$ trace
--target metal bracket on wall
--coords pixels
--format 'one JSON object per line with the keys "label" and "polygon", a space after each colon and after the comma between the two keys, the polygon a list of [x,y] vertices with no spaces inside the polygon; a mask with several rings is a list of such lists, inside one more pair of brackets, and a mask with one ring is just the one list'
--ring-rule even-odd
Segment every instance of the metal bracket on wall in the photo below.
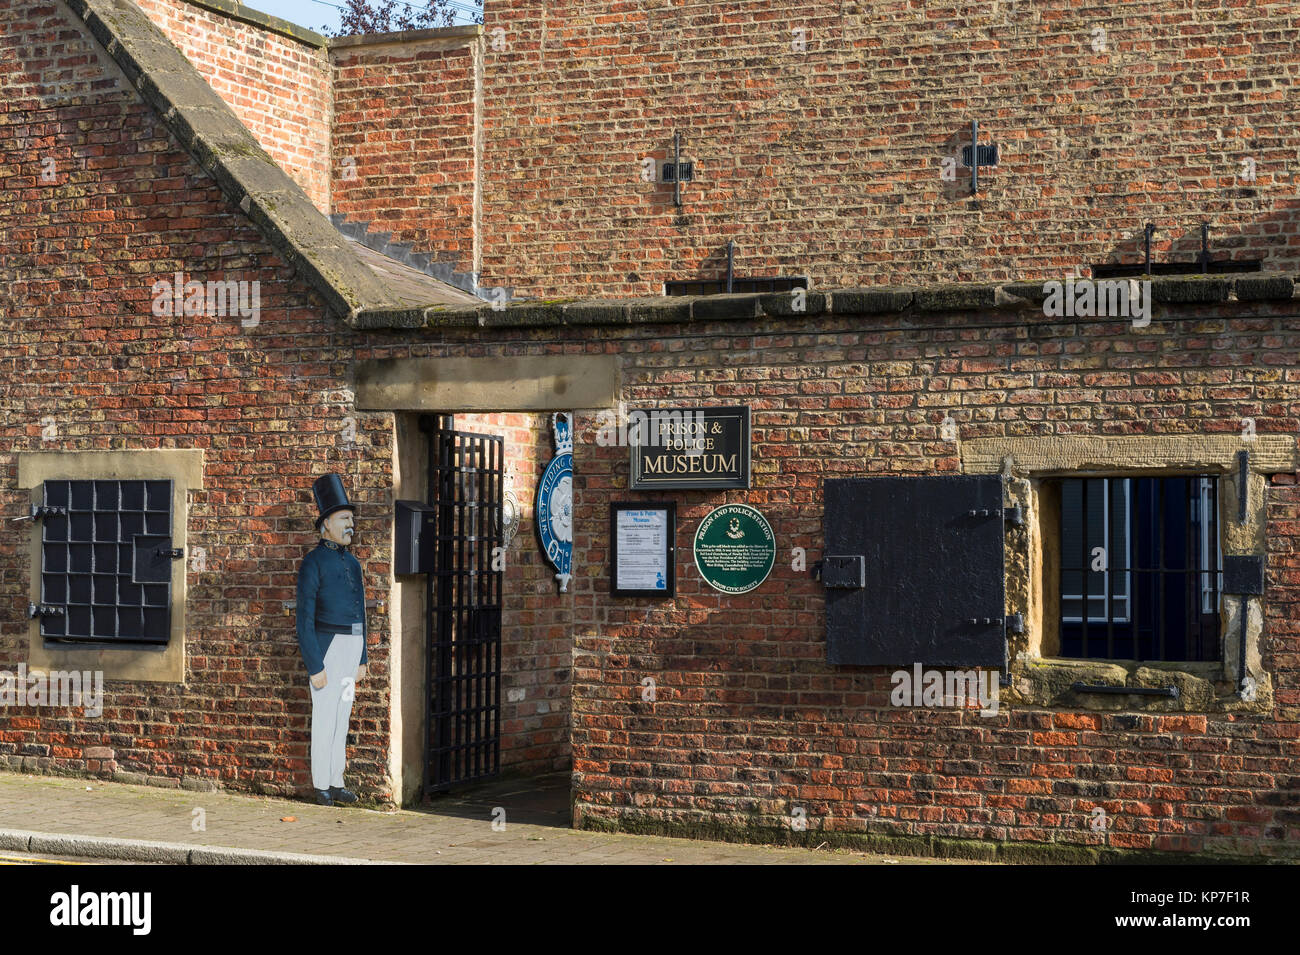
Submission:
{"label": "metal bracket on wall", "polygon": [[1245,524],[1247,512],[1249,473],[1249,452],[1245,450],[1237,451],[1238,476],[1238,524]]}
{"label": "metal bracket on wall", "polygon": [[1239,678],[1243,680],[1243,695],[1246,691],[1244,681],[1249,675],[1247,669],[1247,649],[1250,596],[1262,596],[1265,588],[1266,559],[1264,555],[1223,555],[1223,594],[1239,596],[1239,629],[1238,670]]}
{"label": "metal bracket on wall", "polygon": [[681,177],[676,172],[681,169],[680,132],[674,132],[674,175],[673,179],[674,191],[674,205],[679,208],[682,206],[681,194]]}
{"label": "metal bracket on wall", "polygon": [[1175,685],[1164,687],[1138,687],[1092,684],[1080,682],[1074,682],[1071,687],[1074,692],[1119,695],[1159,696],[1177,699],[1180,695],[1179,688]]}
{"label": "metal bracket on wall", "polygon": [[996,143],[985,146],[978,145],[978,120],[971,120],[971,145],[962,149],[963,164],[971,169],[971,191],[974,196],[979,193],[978,167],[982,166],[995,167],[999,164],[999,151]]}

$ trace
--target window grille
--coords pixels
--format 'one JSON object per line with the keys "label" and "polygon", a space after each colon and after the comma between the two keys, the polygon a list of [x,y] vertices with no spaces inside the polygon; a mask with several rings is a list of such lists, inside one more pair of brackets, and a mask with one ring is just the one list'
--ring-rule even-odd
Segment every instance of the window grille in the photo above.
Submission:
{"label": "window grille", "polygon": [[1213,661],[1222,659],[1219,616],[1222,569],[1217,506],[1217,477],[1193,477],[1061,479],[1059,615],[1062,655],[1066,657],[1174,661]]}
{"label": "window grille", "polygon": [[172,561],[179,556],[172,548],[172,480],[53,480],[43,483],[44,505],[54,511],[41,518],[41,634],[49,644],[165,644],[169,641]]}

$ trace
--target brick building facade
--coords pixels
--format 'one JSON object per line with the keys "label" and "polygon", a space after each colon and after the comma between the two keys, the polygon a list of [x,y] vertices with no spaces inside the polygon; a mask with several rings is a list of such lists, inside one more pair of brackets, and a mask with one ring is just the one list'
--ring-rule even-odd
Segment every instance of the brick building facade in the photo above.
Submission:
{"label": "brick building facade", "polygon": [[[293,634],[294,569],[312,537],[311,477],[337,469],[359,507],[357,548],[371,599],[371,680],[359,688],[350,768],[365,796],[399,803],[419,796],[426,757],[426,582],[394,571],[394,502],[430,499],[429,417],[452,414],[457,430],[504,436],[505,486],[522,507],[522,529],[506,549],[501,604],[500,764],[506,772],[572,771],[575,825],[872,845],[922,852],[1085,859],[1120,850],[1278,857],[1295,853],[1300,723],[1297,533],[1295,230],[1294,12],[1287,6],[1116,4],[1096,23],[1065,2],[983,4],[967,15],[931,4],[861,3],[808,21],[778,5],[670,4],[634,11],[612,4],[488,3],[483,27],[329,41],[222,0],[30,0],[0,11],[0,314],[6,409],[0,471],[5,513],[20,517],[57,481],[173,480],[170,635],[164,646],[59,647],[23,611],[50,598],[40,520],[0,542],[0,583],[10,595],[0,665],[103,669],[104,713],[12,706],[0,718],[0,749],[11,767],[291,794],[306,787],[308,692]],[[828,663],[828,582],[810,574],[843,517],[827,505],[827,479],[1001,475],[1005,530],[1005,665],[957,659],[1004,673],[998,710],[896,705],[894,673],[936,658]],[[1098,655],[1073,649],[1062,566],[1071,480],[1201,480],[1224,556],[1263,557],[1263,595],[1214,588],[1200,617],[1216,637],[1192,659]],[[735,490],[629,491],[628,449],[597,440],[612,412],[721,405],[750,408],[752,486]],[[609,594],[610,504],[669,499],[677,505],[676,593],[666,601]],[[1194,260],[1208,221],[1215,275],[1156,275],[1149,324],[1112,314],[1049,315],[1043,282],[1141,262],[1148,221],[1157,265]],[[690,556],[696,526],[722,503],[744,503],[763,513],[777,538],[776,566],[758,589],[728,596],[706,584]],[[555,412],[574,413],[573,580],[562,593],[530,527]],[[157,314],[155,284],[180,272],[187,279],[260,283],[260,315]],[[665,282],[719,280],[731,239],[737,277],[798,279],[806,291],[662,297]],[[972,197],[960,154],[974,118],[1001,153]],[[898,538],[865,572],[916,601],[932,592],[889,572],[909,543]],[[677,134],[696,175],[679,190],[657,180]],[[1126,526],[1138,526],[1139,492],[1125,490]]]}

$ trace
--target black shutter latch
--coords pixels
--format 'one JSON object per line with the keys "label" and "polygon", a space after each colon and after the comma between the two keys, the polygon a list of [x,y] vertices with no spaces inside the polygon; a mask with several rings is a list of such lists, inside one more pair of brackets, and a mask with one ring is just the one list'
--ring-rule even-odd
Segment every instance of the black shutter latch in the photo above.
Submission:
{"label": "black shutter latch", "polygon": [[825,555],[821,562],[821,577],[823,585],[828,588],[841,589],[864,589],[866,585],[865,572],[865,558],[861,555]]}

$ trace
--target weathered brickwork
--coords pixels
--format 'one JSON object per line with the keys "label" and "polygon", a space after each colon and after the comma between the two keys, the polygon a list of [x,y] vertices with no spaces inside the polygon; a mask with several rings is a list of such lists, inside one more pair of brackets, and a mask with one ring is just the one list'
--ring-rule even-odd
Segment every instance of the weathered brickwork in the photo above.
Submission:
{"label": "weathered brickwork", "polygon": [[[370,680],[358,689],[349,767],[368,796],[390,796],[387,610],[392,502],[393,416],[360,412],[352,405],[349,336],[188,157],[61,5],[34,4],[4,12],[0,81],[7,107],[0,115],[0,319],[6,327],[0,365],[6,383],[0,507],[15,515],[27,509],[27,493],[17,489],[16,452],[197,446],[205,450],[204,491],[190,495],[190,544],[206,551],[206,570],[189,572],[186,685],[109,683],[103,719],[82,721],[60,711],[12,708],[0,724],[0,752],[14,768],[133,774],[156,781],[288,792],[307,786],[310,703],[291,612],[298,559],[314,542],[310,481],[328,469],[343,472],[358,511],[357,552],[365,567],[368,596],[384,605],[371,611]],[[536,624],[520,619],[527,645],[507,648],[507,686],[527,691],[503,710],[503,763],[541,771],[567,764],[567,636],[543,613]],[[260,281],[259,325],[244,330],[238,318],[153,316],[151,288],[181,270],[189,280]],[[0,540],[0,582],[11,608],[25,608],[31,571],[24,534]],[[25,659],[29,621],[17,609],[3,619],[0,668],[12,671]],[[531,450],[543,425],[512,415],[512,449]],[[535,612],[536,598],[511,592],[506,625]],[[533,539],[522,533],[515,547],[522,569],[537,561]],[[532,471],[519,464],[520,498],[531,509]],[[37,74],[17,58],[18,51],[47,67]]]}
{"label": "weathered brickwork", "polygon": [[[1292,221],[1300,135],[1293,84],[1295,13],[1281,4],[1223,7],[1213,0],[1185,0],[1174,6],[1141,0],[1109,5],[1103,17],[1065,0],[963,4],[872,2],[816,11],[783,3],[660,3],[633,7],[594,0],[559,5],[530,0],[488,3],[482,37],[407,35],[403,42],[318,49],[177,0],[146,0],[144,7],[193,60],[321,208],[344,214],[456,271],[521,296],[658,294],[667,279],[719,278],[725,270],[727,240],[735,239],[738,275],[807,275],[815,287],[1033,278],[1141,257],[1143,227],[1153,222],[1156,261],[1194,259],[1206,221],[1216,256],[1262,260],[1266,269],[1293,266],[1298,242]],[[644,158],[668,159],[677,131],[696,174],[677,208],[669,186],[642,179]],[[971,119],[1002,149],[999,167],[981,170],[982,191],[972,200],[967,170],[946,165],[969,142]]]}
{"label": "weathered brickwork", "polygon": [[[1214,249],[1274,267],[1295,266],[1296,157],[1300,142],[1295,84],[1297,10],[1289,4],[1222,4],[1219,0],[1127,1],[1090,9],[1068,0],[956,4],[883,0],[814,6],[782,2],[652,2],[503,0],[485,5],[483,284],[515,287],[518,294],[658,294],[665,279],[716,278],[725,272],[727,240],[735,239],[737,274],[808,275],[814,287],[1035,278],[1113,260],[1140,261],[1143,226],[1154,222],[1156,260],[1192,259],[1200,247],[1199,223],[1209,221]],[[1001,144],[1000,167],[982,170],[979,201],[969,199],[969,173],[958,166],[953,183],[942,179],[943,162],[969,143],[971,120],[981,121],[981,141]],[[671,186],[641,181],[641,158],[670,156],[674,131],[682,134],[683,156],[694,160],[696,181],[684,187],[682,208],[673,206]],[[1253,161],[1254,182],[1242,178],[1246,160]]]}
{"label": "weathered brickwork", "polygon": [[[1102,17],[1065,0],[968,5],[873,2],[816,12],[782,3],[618,5],[599,0],[559,5],[523,0],[487,4],[483,36],[404,34],[402,42],[334,47],[332,87],[319,50],[176,0],[147,0],[145,6],[323,209],[333,187],[332,208],[453,271],[520,296],[658,294],[667,279],[719,278],[725,270],[727,240],[735,239],[738,275],[807,275],[814,287],[1032,278],[1142,257],[1143,226],[1155,224],[1155,260],[1191,260],[1200,252],[1200,223],[1208,222],[1215,256],[1262,260],[1266,270],[1293,266],[1297,242],[1292,221],[1300,134],[1291,74],[1297,57],[1294,12],[1277,5],[1223,7],[1212,0],[1185,0],[1174,7],[1142,0],[1110,5]],[[947,164],[969,141],[971,119],[1002,149],[999,167],[981,170],[982,191],[971,199],[968,170]],[[643,180],[643,159],[668,159],[677,131],[697,176],[674,206],[671,186]]]}
{"label": "weathered brickwork", "polygon": [[[821,585],[792,566],[792,547],[820,556],[822,480],[833,476],[957,471],[959,456],[939,432],[946,412],[959,422],[959,439],[1002,435],[1239,433],[1241,417],[1254,417],[1261,433],[1295,433],[1299,331],[1293,308],[1233,308],[1230,321],[1208,306],[1168,314],[1143,331],[1112,322],[1055,323],[1029,312],[810,320],[804,327],[780,321],[599,333],[597,342],[571,331],[502,334],[504,354],[599,353],[614,348],[623,356],[627,403],[746,403],[754,413],[754,487],[750,492],[673,492],[679,513],[677,597],[663,602],[608,597],[608,503],[647,496],[626,492],[627,450],[596,445],[594,413],[580,414],[575,458],[574,787],[582,824],[713,832],[723,824],[780,834],[800,807],[817,834],[879,833],[1120,848],[1277,854],[1292,850],[1297,840],[1298,671],[1295,478],[1281,474],[1269,491],[1269,620],[1263,662],[1278,689],[1272,713],[1255,716],[1005,707],[998,716],[890,707],[888,670],[826,665]],[[689,555],[694,527],[709,509],[728,501],[756,505],[770,521],[779,541],[778,564],[769,580],[752,594],[726,598],[703,585]],[[474,354],[481,344],[448,332],[435,348],[447,355]],[[1106,836],[1088,827],[1095,805],[1113,820]],[[642,678],[658,683],[656,702],[641,701]]]}
{"label": "weathered brickwork", "polygon": [[138,5],[199,70],[212,87],[243,121],[264,148],[322,211],[330,212],[330,136],[333,98],[329,60],[323,47],[313,45],[181,0],[142,0]]}
{"label": "weathered brickwork", "polygon": [[370,226],[371,231],[391,233],[391,242],[408,245],[452,272],[469,275],[478,271],[475,243],[478,172],[476,79],[482,54],[477,36],[398,43],[370,43],[333,49],[335,112],[332,143],[334,212]]}
{"label": "weathered brickwork", "polygon": [[[1268,491],[1268,584],[1260,661],[1275,689],[1268,712],[1233,714],[1006,705],[996,714],[891,707],[889,670],[826,665],[822,585],[793,565],[793,547],[819,558],[826,477],[960,472],[960,441],[995,436],[1237,434],[1248,416],[1260,434],[1295,435],[1300,427],[1300,318],[1292,302],[1159,305],[1148,329],[1114,321],[1047,319],[1035,308],[825,315],[815,293],[805,316],[655,324],[346,331],[182,151],[60,4],[36,2],[0,9],[0,319],[4,409],[0,511],[24,510],[14,462],[17,451],[183,447],[205,450],[204,489],[189,500],[190,544],[206,548],[207,570],[190,571],[185,685],[109,683],[102,720],[50,709],[10,708],[0,715],[0,752],[13,768],[141,776],[165,784],[289,791],[306,787],[309,697],[288,610],[298,557],[312,544],[310,479],[328,469],[347,475],[370,597],[388,600],[395,416],[355,408],[352,363],[377,358],[618,355],[622,401],[628,404],[749,404],[753,413],[751,491],[655,493],[678,502],[677,596],[670,600],[611,599],[608,592],[608,507],[615,500],[650,498],[627,490],[627,450],[596,443],[596,408],[576,409],[574,582],[561,596],[532,531],[532,493],[552,447],[546,414],[457,415],[458,427],[504,434],[524,523],[507,556],[503,766],[529,772],[572,766],[578,824],[781,838],[800,808],[820,842],[858,834],[1263,856],[1295,855],[1300,834],[1300,488],[1294,474],[1274,475]],[[790,21],[678,6],[665,15],[577,5],[561,26],[551,5],[511,5],[510,71],[486,61],[486,102],[511,100],[512,120],[486,107],[484,270],[499,283],[536,291],[642,292],[699,267],[734,233],[743,268],[810,271],[815,285],[1039,274],[1109,256],[1148,217],[1185,227],[1211,207],[1239,251],[1285,267],[1295,225],[1275,162],[1291,140],[1282,14],[1188,5],[1191,26],[1150,5],[1112,7],[1117,23],[1146,30],[1141,64],[1074,52],[1090,26],[1063,5],[1037,4],[1008,35],[1018,58],[968,50],[969,29],[907,28],[901,4],[878,23],[852,12],[810,23],[808,56],[839,35],[838,59],[780,66]],[[1055,108],[1081,128],[1090,114],[1071,105],[1091,81],[1110,95],[1152,88],[1150,105],[1097,113],[1098,141],[1070,162],[1079,191],[1054,168],[1016,173],[1012,137],[980,210],[944,196],[937,160],[973,110],[998,130],[1045,129]],[[690,556],[698,520],[722,502],[745,502],[763,511],[779,541],[776,569],[752,594],[725,598],[702,583]],[[365,796],[390,798],[389,617],[372,611],[371,678],[359,688],[350,766]],[[261,281],[261,321],[152,315],[150,285],[180,269],[192,277]],[[678,116],[698,124],[685,142],[700,171],[678,225],[664,190],[638,181],[639,130],[653,130],[661,154]],[[22,538],[0,537],[0,591],[13,611],[0,621],[0,667],[14,669],[26,653],[31,565]],[[1216,30],[1248,35],[1239,58],[1263,57],[1248,77],[1160,73],[1159,63],[1229,56]],[[1236,152],[1223,120],[1252,125],[1261,171],[1254,198],[1230,185]],[[668,93],[652,69],[686,52],[702,61]],[[1169,133],[1153,166],[1129,130],[1138,121]],[[361,105],[369,67],[339,68]],[[770,64],[740,62],[758,39],[772,47]],[[1088,825],[1098,805],[1112,822],[1104,834]],[[956,420],[959,442],[943,440],[944,415]],[[656,680],[656,700],[642,701],[643,678]],[[681,36],[717,36],[697,50]],[[736,63],[704,69],[720,51]]]}

